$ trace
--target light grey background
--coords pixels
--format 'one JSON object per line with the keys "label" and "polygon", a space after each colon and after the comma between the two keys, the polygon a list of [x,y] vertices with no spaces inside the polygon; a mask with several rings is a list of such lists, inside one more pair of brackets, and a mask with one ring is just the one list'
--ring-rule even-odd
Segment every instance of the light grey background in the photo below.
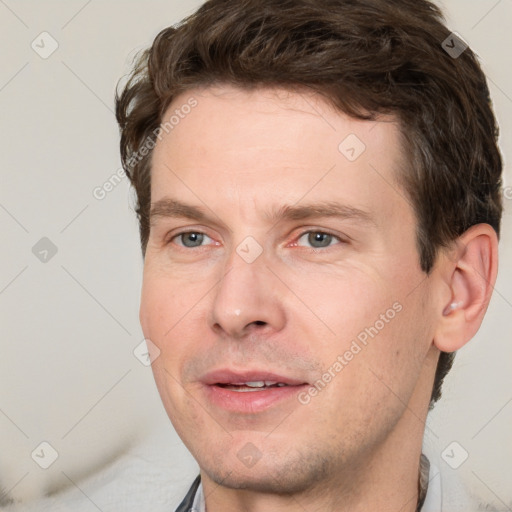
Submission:
{"label": "light grey background", "polygon": [[[142,264],[132,195],[125,178],[100,201],[92,193],[119,171],[118,131],[113,112],[114,89],[119,78],[128,71],[135,52],[147,46],[161,29],[178,21],[202,2],[188,0],[131,2],[101,1],[26,1],[0,0],[0,35],[2,51],[0,71],[1,180],[0,211],[2,246],[0,277],[1,335],[0,370],[0,485],[13,496],[30,499],[45,491],[79,484],[80,479],[123,451],[130,443],[157,425],[166,431],[165,441],[176,446],[174,464],[185,486],[196,468],[176,437],[161,404],[150,370],[132,353],[144,338],[137,320]],[[483,500],[493,503],[500,511],[512,506],[511,472],[512,448],[512,340],[510,324],[512,310],[512,175],[509,162],[512,154],[512,102],[511,37],[512,0],[444,0],[449,27],[460,34],[479,56],[488,79],[501,129],[501,145],[505,160],[506,195],[498,282],[487,316],[479,333],[457,356],[455,367],[447,378],[442,399],[429,418],[425,444],[443,465],[442,451],[455,440],[470,456],[456,471]],[[46,440],[60,455],[51,467],[43,471],[30,455]],[[43,262],[45,241],[36,258],[32,248],[45,236],[57,247],[57,253]],[[57,50],[45,59],[53,43],[45,31],[59,44]]]}

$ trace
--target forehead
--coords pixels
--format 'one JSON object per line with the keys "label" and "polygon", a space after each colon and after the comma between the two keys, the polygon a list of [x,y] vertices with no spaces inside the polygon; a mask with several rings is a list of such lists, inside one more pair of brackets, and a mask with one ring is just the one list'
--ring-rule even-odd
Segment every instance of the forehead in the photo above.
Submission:
{"label": "forehead", "polygon": [[[184,138],[195,147],[203,146],[213,138],[217,141],[223,135],[227,143],[246,142],[248,137],[253,137],[260,142],[266,141],[275,146],[279,142],[291,141],[292,137],[311,135],[313,131],[323,139],[325,144],[318,144],[320,137],[315,137],[314,141],[319,150],[334,142],[335,150],[346,132],[352,130],[370,149],[377,150],[379,146],[386,143],[388,151],[397,150],[397,154],[401,152],[399,122],[391,115],[380,115],[376,121],[363,120],[350,117],[336,109],[319,94],[312,92],[269,87],[246,90],[227,85],[220,85],[210,87],[193,89],[183,93],[175,98],[163,116],[161,124],[164,128],[161,133],[160,148],[173,141],[177,144]],[[307,150],[310,146],[304,137],[302,149]],[[284,128],[279,134],[279,140],[275,140],[276,130]],[[193,134],[193,141],[188,137]]]}
{"label": "forehead", "polygon": [[398,181],[404,159],[398,122],[390,117],[381,117],[376,122],[354,119],[336,110],[317,94],[270,88],[247,91],[228,86],[219,86],[188,91],[175,98],[162,119],[162,130],[152,156],[152,204],[172,192],[198,203],[199,196],[211,201],[215,198],[244,208],[265,203],[294,203],[306,196],[310,199],[343,200],[352,207],[364,209],[387,196],[390,202],[405,198]]}

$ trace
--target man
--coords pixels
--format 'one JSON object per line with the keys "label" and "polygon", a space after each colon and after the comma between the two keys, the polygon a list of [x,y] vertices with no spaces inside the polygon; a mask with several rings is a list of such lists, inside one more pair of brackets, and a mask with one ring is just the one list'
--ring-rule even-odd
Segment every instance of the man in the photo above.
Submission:
{"label": "man", "polygon": [[152,368],[161,399],[175,429],[200,466],[200,473],[178,511],[439,511],[442,505],[429,483],[429,460],[421,453],[427,412],[440,397],[442,382],[453,361],[453,354],[473,337],[482,322],[497,274],[497,243],[501,212],[501,159],[496,143],[497,131],[484,76],[471,50],[444,26],[439,8],[424,0],[210,0],[182,24],[163,30],[140,59],[116,101],[123,163],[137,194],[144,273],[140,319],[153,361]]}

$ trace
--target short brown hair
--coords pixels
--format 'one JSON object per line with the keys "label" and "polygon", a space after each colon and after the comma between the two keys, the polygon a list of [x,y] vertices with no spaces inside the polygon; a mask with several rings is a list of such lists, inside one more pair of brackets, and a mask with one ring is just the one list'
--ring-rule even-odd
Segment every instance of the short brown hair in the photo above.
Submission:
{"label": "short brown hair", "polygon": [[[149,236],[151,153],[164,113],[177,95],[197,87],[228,84],[247,89],[262,87],[306,88],[321,94],[338,110],[359,119],[376,119],[379,114],[391,114],[399,120],[409,167],[400,178],[417,217],[417,244],[421,268],[428,274],[433,266],[439,249],[448,245],[475,223],[489,223],[498,234],[502,210],[501,193],[502,160],[497,145],[498,129],[491,105],[485,77],[471,49],[467,48],[459,55],[446,51],[457,43],[459,50],[464,48],[446,27],[439,8],[427,0],[208,0],[192,15],[179,24],[162,30],[149,48],[140,55],[121,93],[116,92],[116,114],[121,132],[120,148],[123,167],[136,191],[142,251],[144,256]],[[431,399],[431,407],[440,398],[443,379],[453,364],[454,352],[440,354]]]}

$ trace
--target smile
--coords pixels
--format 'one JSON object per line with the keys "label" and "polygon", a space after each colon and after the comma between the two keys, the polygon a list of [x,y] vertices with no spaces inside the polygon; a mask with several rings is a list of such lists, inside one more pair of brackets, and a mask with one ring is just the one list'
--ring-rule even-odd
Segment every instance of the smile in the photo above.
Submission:
{"label": "smile", "polygon": [[240,372],[227,369],[210,372],[201,379],[206,400],[213,408],[219,408],[228,412],[246,414],[255,414],[269,410],[278,405],[282,406],[284,402],[296,399],[298,393],[310,384],[300,379],[266,371],[250,371]]}
{"label": "smile", "polygon": [[254,381],[252,382],[248,382],[241,384],[217,384],[221,387],[237,392],[252,392],[264,390],[270,388],[287,386],[287,384],[279,382],[265,381]]}

